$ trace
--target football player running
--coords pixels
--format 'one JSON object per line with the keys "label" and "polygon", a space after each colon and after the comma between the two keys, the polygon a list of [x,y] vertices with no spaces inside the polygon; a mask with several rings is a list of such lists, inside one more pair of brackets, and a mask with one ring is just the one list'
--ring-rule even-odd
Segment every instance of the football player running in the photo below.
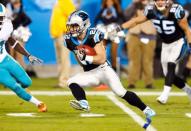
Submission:
{"label": "football player running", "polygon": [[31,79],[30,78],[25,71],[18,62],[13,59],[7,52],[5,48],[5,44],[10,44],[12,48],[13,48],[17,51],[26,56],[32,64],[36,62],[41,64],[41,60],[33,56],[26,51],[25,48],[20,45],[18,41],[16,41],[12,36],[11,38],[11,34],[13,31],[13,27],[12,23],[10,19],[6,18],[6,9],[1,3],[0,5],[0,84],[2,84],[13,91],[14,92],[22,99],[26,101],[30,102],[36,105],[37,106],[39,111],[42,112],[46,112],[47,110],[47,108],[45,104],[34,97],[30,94],[25,91],[25,88],[29,87],[32,83]]}
{"label": "football player running", "polygon": [[[165,78],[165,83],[163,91],[161,94],[157,99],[158,103],[164,104],[167,102],[172,85],[173,84],[187,93],[187,94],[191,99],[191,88],[180,78],[175,74],[175,69],[177,64],[180,60],[186,53],[188,50],[188,46],[184,40],[185,36],[187,40],[187,43],[189,43],[189,47],[191,47],[191,32],[188,24],[187,19],[185,16],[185,12],[182,6],[181,5],[172,3],[172,1],[168,0],[154,0],[154,3],[152,3],[147,6],[146,7],[144,11],[144,15],[137,17],[134,18],[126,22],[121,25],[122,28],[127,29],[144,22],[148,20],[151,20],[153,24],[156,29],[158,34],[161,38],[163,42],[162,44],[161,59],[161,60],[163,71]],[[115,31],[120,29],[117,26]]]}
{"label": "football player running", "polygon": [[[149,107],[143,103],[141,99],[134,93],[125,89],[124,88],[121,83],[119,78],[115,72],[111,67],[107,61],[106,58],[106,52],[103,43],[104,34],[95,28],[90,28],[90,20],[88,15],[86,12],[79,10],[81,11],[76,11],[72,13],[68,19],[67,26],[68,32],[69,33],[64,36],[64,44],[70,51],[74,53],[79,63],[83,68],[84,72],[78,74],[70,78],[67,83],[73,95],[76,99],[77,100],[71,100],[70,103],[71,106],[76,109],[81,110],[89,111],[90,109],[86,96],[85,92],[83,88],[85,87],[96,86],[103,83],[109,86],[115,94],[122,98],[130,104],[137,107],[142,111],[143,111],[146,116],[146,118],[150,119],[151,117],[155,115],[155,112]],[[82,49],[77,48],[78,45],[87,45],[95,49],[96,55],[92,56],[88,55],[86,55]]]}

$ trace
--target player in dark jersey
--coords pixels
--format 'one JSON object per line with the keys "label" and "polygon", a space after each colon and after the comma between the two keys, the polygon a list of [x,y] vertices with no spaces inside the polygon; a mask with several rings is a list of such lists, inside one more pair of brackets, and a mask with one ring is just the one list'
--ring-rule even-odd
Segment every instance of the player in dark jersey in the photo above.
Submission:
{"label": "player in dark jersey", "polygon": [[[124,88],[121,83],[120,80],[114,70],[111,68],[106,59],[106,52],[103,43],[104,34],[95,28],[90,28],[90,22],[89,17],[87,13],[83,11],[74,11],[70,16],[67,23],[68,34],[64,36],[64,43],[67,48],[74,53],[78,61],[85,71],[72,77],[68,80],[68,86],[71,90],[73,95],[76,99],[77,100],[72,100],[71,99],[70,104],[73,108],[81,110],[89,111],[89,107],[83,87],[87,87],[94,86],[98,85],[102,83],[107,85],[111,88],[113,92],[125,100],[130,104],[137,107],[144,112],[144,113],[148,119],[155,115],[155,112],[150,108],[144,104],[138,96],[134,93],[125,89]],[[96,54],[95,56],[91,56],[87,55],[78,49],[77,50],[77,46],[82,44],[83,45],[88,45],[93,48],[95,49]]]}
{"label": "player in dark jersey", "polygon": [[[186,54],[186,49],[188,49],[188,45],[187,45],[184,40],[185,36],[190,47],[191,45],[191,34],[189,26],[186,18],[185,17],[185,12],[182,6],[181,5],[172,3],[170,0],[154,0],[154,3],[149,4],[145,9],[144,13],[145,15],[133,18],[133,19],[122,24],[121,27],[127,29],[144,22],[148,20],[151,20],[153,24],[156,29],[158,34],[161,38],[163,42],[162,44],[161,61],[163,70],[165,77],[165,83],[164,88],[162,93],[157,99],[157,101],[163,104],[167,103],[168,98],[172,85],[173,84],[187,93],[187,94],[191,99],[191,88],[180,78],[176,75],[175,74],[175,69],[177,64],[181,58],[182,57]],[[118,26],[114,31],[118,30]]]}

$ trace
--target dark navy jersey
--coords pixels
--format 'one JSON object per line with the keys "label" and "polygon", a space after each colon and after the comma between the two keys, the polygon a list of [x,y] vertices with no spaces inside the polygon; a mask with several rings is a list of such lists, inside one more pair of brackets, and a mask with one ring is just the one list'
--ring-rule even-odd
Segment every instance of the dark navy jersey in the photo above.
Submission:
{"label": "dark navy jersey", "polygon": [[[71,51],[75,54],[76,50],[77,50],[76,47],[81,44],[90,46],[90,47],[94,48],[96,44],[100,43],[104,38],[104,34],[97,29],[95,28],[89,28],[87,31],[87,33],[83,41],[79,41],[76,37],[73,37],[69,34],[64,35],[64,45]],[[100,65],[94,64],[89,64],[87,61],[85,65],[83,64],[82,66],[84,70],[84,71],[88,71],[93,69],[99,66]]]}
{"label": "dark navy jersey", "polygon": [[159,35],[163,41],[163,42],[167,43],[171,43],[183,37],[185,37],[185,33],[184,32],[178,24],[179,20],[183,19],[185,15],[185,12],[182,6],[178,4],[172,4],[170,8],[169,6],[169,12],[168,16],[164,16],[162,13],[157,10],[155,5],[151,4],[145,7],[144,13],[146,17],[150,20],[151,20]]}

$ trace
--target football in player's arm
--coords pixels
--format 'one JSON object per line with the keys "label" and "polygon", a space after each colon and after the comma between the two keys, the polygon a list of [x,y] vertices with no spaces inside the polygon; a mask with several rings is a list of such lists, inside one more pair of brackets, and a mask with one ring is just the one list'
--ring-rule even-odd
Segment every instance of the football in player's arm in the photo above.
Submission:
{"label": "football in player's arm", "polygon": [[106,60],[106,56],[105,47],[103,46],[103,42],[101,41],[95,45],[94,49],[96,53],[96,55],[92,56],[85,54],[85,52],[84,52],[79,49],[78,48],[77,53],[76,55],[79,62],[79,60],[82,61],[84,60],[90,63],[91,64],[104,64]]}
{"label": "football in player's arm", "polygon": [[[95,28],[90,28],[90,22],[88,14],[86,12],[79,10],[81,11],[76,11],[71,14],[68,20],[67,24],[68,34],[64,36],[64,44],[68,49],[74,53],[80,64],[84,68],[84,72],[76,74],[68,80],[67,84],[76,100],[71,100],[70,103],[72,107],[76,109],[81,110],[89,111],[90,109],[86,96],[85,92],[83,88],[86,87],[97,86],[101,84],[105,84],[109,86],[115,94],[125,100],[130,104],[138,108],[143,111],[146,116],[148,123],[143,127],[146,128],[150,123],[151,117],[155,115],[155,112],[149,107],[133,92],[126,90],[121,83],[119,78],[106,59],[106,53],[105,48],[103,45],[104,34]],[[82,45],[91,47],[96,51],[95,55],[88,55]]]}
{"label": "football in player's arm", "polygon": [[190,48],[191,46],[191,31],[186,17],[185,16],[185,12],[182,6],[181,5],[172,3],[170,0],[154,0],[154,3],[151,3],[145,7],[144,14],[144,15],[136,17],[124,23],[120,26],[115,28],[117,29],[114,32],[120,28],[124,29],[128,29],[135,26],[136,25],[144,22],[148,20],[151,20],[153,24],[156,29],[158,34],[162,40],[161,62],[162,64],[163,72],[165,76],[165,83],[163,91],[159,97],[157,99],[158,102],[164,104],[167,102],[168,98],[172,85],[173,84],[187,93],[187,94],[191,99],[191,88],[180,78],[175,74],[175,70],[176,66],[181,59],[181,58],[185,56],[187,50],[185,50],[188,45],[184,42],[184,38],[186,38]]}

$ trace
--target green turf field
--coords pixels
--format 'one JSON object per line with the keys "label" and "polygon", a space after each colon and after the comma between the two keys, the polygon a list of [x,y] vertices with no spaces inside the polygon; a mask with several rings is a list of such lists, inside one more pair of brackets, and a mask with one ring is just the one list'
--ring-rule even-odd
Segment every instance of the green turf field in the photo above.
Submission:
{"label": "green turf field", "polygon": [[[36,97],[40,99],[46,103],[48,107],[48,113],[38,113],[36,107],[30,103],[24,102],[18,98],[14,95],[0,95],[0,131],[36,131],[34,130],[43,131],[107,131],[140,131],[144,129],[130,117],[132,116],[127,114],[118,106],[105,95],[99,96],[87,96],[91,107],[91,113],[102,114],[106,115],[103,117],[97,117],[85,118],[80,116],[80,114],[85,112],[78,111],[71,108],[68,101],[74,98],[70,95],[54,96],[47,96],[37,95]],[[155,100],[157,96],[140,96],[143,100],[143,101],[156,110],[157,116],[153,118],[152,126],[159,131],[187,131],[191,130],[191,118],[187,117],[184,113],[191,113],[191,105],[188,98],[185,96],[171,96],[167,105],[162,105],[158,104]],[[56,89],[52,87],[56,84],[56,79],[33,79],[33,86],[29,89],[34,90],[47,90],[51,92],[55,91],[64,92],[70,91],[67,89]],[[144,89],[144,85],[140,81],[138,84],[139,88],[135,89],[135,91],[142,91],[147,92],[152,91],[156,92],[161,90],[162,86],[163,80],[156,80],[154,84],[155,84],[156,88],[151,90]],[[119,101],[123,103],[127,108],[129,108],[139,116],[144,119],[144,115],[137,108],[133,107],[126,103],[122,100],[116,97]],[[35,113],[33,117],[19,117],[7,116],[8,113]],[[0,87],[1,91],[8,91],[4,87]],[[127,84],[123,79],[123,84],[127,86]],[[91,87],[88,91],[95,91]],[[177,89],[173,89],[173,91],[180,91]]]}

